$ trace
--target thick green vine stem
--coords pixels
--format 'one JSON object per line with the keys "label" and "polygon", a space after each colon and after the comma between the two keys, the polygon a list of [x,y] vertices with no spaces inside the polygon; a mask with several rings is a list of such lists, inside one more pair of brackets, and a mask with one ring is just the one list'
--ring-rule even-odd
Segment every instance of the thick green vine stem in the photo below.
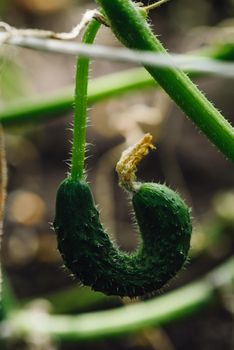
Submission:
{"label": "thick green vine stem", "polygon": [[[147,70],[184,112],[195,124],[219,149],[228,158],[234,162],[234,131],[232,127],[226,119],[222,115],[207,99],[192,82],[185,73],[173,65],[171,61],[171,67],[167,68],[152,67],[146,66]],[[136,4],[130,0],[95,0],[103,8],[109,24],[117,37],[124,45],[131,49],[151,51],[163,54],[166,60],[170,63],[170,57],[160,42],[158,38],[154,36],[147,22],[140,13]]]}
{"label": "thick green vine stem", "polygon": [[[75,113],[74,117],[73,140],[72,152],[71,175],[72,180],[83,179],[84,175],[84,162],[85,156],[86,134],[87,107],[87,94],[88,82],[89,58],[83,57],[78,57],[77,62],[76,80],[75,97]],[[94,19],[90,23],[87,28],[83,37],[83,43],[89,44],[93,43],[98,30],[101,25],[98,21]]]}

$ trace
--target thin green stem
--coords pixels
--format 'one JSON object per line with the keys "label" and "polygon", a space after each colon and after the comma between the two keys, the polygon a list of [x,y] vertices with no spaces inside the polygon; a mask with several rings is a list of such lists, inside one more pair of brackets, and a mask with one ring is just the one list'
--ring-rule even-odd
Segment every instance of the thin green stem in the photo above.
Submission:
{"label": "thin green stem", "polygon": [[149,11],[159,7],[166,3],[170,1],[171,0],[160,0],[154,3],[143,7],[143,8],[145,11]]}
{"label": "thin green stem", "polygon": [[[77,62],[76,76],[75,99],[75,112],[74,116],[73,137],[72,155],[71,162],[71,178],[75,181],[84,177],[84,163],[85,157],[86,135],[87,108],[87,94],[88,84],[89,62],[89,58],[83,57],[78,57]],[[84,34],[82,42],[86,44],[92,44],[99,29],[101,25],[99,22],[94,19],[90,23],[87,28]]]}
{"label": "thin green stem", "polygon": [[113,310],[89,313],[77,316],[57,316],[32,312],[28,310],[12,313],[11,317],[6,325],[8,330],[12,332],[11,337],[15,335],[22,338],[33,333],[42,336],[49,336],[58,340],[69,341],[92,341],[92,340],[124,335],[141,330],[147,327],[154,326],[164,325],[187,316],[210,304],[215,298],[217,289],[229,284],[234,280],[234,259],[232,258],[199,280],[179,289],[145,302],[130,305]]}
{"label": "thin green stem", "polygon": [[[4,106],[0,111],[0,122],[6,127],[17,126],[26,123],[37,123],[56,119],[64,116],[64,113],[70,110],[74,101],[73,94],[74,87],[72,86],[52,94],[48,97],[27,99],[19,99]],[[153,87],[158,88],[158,86],[153,78],[142,68],[136,68],[110,74],[91,80],[88,89],[88,104],[100,102],[109,98],[121,95],[125,93],[142,89]],[[214,47],[208,47],[193,53],[193,54],[201,55],[212,58],[233,61],[234,57],[234,45],[219,45]],[[195,73],[191,72],[189,72],[190,77],[206,76],[205,72]]]}
{"label": "thin green stem", "polygon": [[222,115],[192,82],[184,72],[175,66],[171,60],[169,55],[156,36],[154,36],[148,24],[141,15],[136,5],[130,0],[97,0],[97,2],[103,9],[111,28],[119,40],[127,47],[131,49],[153,51],[164,55],[165,59],[172,66],[164,68],[145,66],[148,71],[182,110],[209,139],[230,160],[234,161],[234,131],[231,125]]}

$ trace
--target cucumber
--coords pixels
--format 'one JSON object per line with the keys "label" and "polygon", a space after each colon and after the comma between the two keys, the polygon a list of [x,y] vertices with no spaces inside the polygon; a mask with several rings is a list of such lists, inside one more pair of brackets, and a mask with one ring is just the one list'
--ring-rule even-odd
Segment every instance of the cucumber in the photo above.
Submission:
{"label": "cucumber", "polygon": [[90,187],[84,180],[78,182],[68,178],[61,183],[57,193],[56,212],[54,227],[58,241],[58,248],[66,266],[78,279],[83,285],[90,286],[93,290],[102,292],[109,295],[127,296],[131,298],[152,294],[166,284],[179,271],[186,261],[188,254],[192,229],[190,211],[178,194],[164,185],[153,183],[138,183],[137,187],[132,196],[132,202],[136,221],[139,227],[139,247],[131,254],[121,251],[111,240],[100,222],[99,213],[95,205]]}

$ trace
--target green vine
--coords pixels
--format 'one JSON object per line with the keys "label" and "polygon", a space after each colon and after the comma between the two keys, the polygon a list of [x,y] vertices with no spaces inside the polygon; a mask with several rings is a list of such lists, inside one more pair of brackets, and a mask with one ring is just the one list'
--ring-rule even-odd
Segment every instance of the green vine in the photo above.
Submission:
{"label": "green vine", "polygon": [[[72,158],[71,169],[71,177],[74,181],[83,179],[84,175],[84,162],[85,156],[86,134],[87,107],[87,92],[88,82],[89,60],[88,58],[78,57],[77,62],[76,80],[75,97],[75,110],[73,134]],[[101,25],[98,21],[94,19],[90,23],[87,28],[83,37],[83,43],[89,44],[93,43],[96,35]]]}
{"label": "green vine", "polygon": [[134,2],[130,0],[97,0],[96,2],[102,7],[113,32],[120,41],[126,46],[131,49],[147,51],[153,51],[164,55],[166,62],[171,63],[171,67],[164,68],[145,66],[147,70],[177,104],[182,110],[209,139],[213,143],[217,146],[220,151],[229,159],[234,162],[234,131],[232,127],[226,119],[222,115],[207,99],[201,92],[192,82],[184,72],[174,66],[170,59],[169,55],[157,37],[153,35],[149,25],[141,15],[138,10],[138,8]]}
{"label": "green vine", "polygon": [[[49,96],[43,97],[26,98],[20,99],[14,102],[8,103],[0,109],[0,121],[5,127],[9,127],[26,123],[39,123],[64,117],[64,113],[71,109],[74,101],[73,94],[74,86],[57,91]],[[157,88],[159,87],[151,75],[143,68],[133,68],[130,69],[109,74],[93,79],[89,82],[88,95],[88,104],[98,103],[109,98],[114,97],[137,90],[149,88]],[[234,45],[232,44],[228,45],[224,43],[223,45],[219,44],[220,45],[209,46],[191,53],[194,55],[203,56],[214,59],[234,61]],[[208,75],[204,71],[198,72],[189,71],[189,77],[202,77]]]}
{"label": "green vine", "polygon": [[234,280],[234,258],[230,258],[212,271],[198,280],[171,292],[141,303],[137,303],[112,310],[94,312],[78,315],[47,315],[37,314],[30,310],[22,310],[13,314],[7,325],[9,330],[13,331],[13,336],[24,338],[33,333],[42,336],[49,336],[56,340],[65,341],[74,341],[78,342],[100,340],[122,336],[133,333],[148,327],[166,325],[178,320],[189,316],[212,304],[222,293],[217,293],[217,291],[222,292],[223,286],[231,286]]}

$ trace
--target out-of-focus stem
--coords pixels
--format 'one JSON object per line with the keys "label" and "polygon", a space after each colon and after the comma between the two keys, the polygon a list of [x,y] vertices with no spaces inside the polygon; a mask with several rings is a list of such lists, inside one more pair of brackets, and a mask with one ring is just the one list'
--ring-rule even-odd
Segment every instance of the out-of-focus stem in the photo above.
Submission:
{"label": "out-of-focus stem", "polygon": [[[24,338],[33,332],[41,336],[49,336],[57,340],[70,341],[89,341],[124,335],[144,329],[151,326],[165,325],[194,313],[206,306],[215,300],[216,290],[223,286],[231,283],[234,279],[234,257],[230,259],[199,280],[179,289],[148,301],[126,306],[113,310],[89,313],[77,316],[55,316],[29,310],[23,310],[12,314],[8,322],[2,325],[8,328],[8,334],[12,337]],[[0,337],[3,336],[0,327]]]}
{"label": "out-of-focus stem", "polygon": [[[38,97],[27,99],[20,99],[5,106],[0,109],[0,121],[5,127],[24,124],[22,123],[35,123],[44,122],[47,120],[53,120],[58,118],[64,116],[64,113],[72,109],[72,105],[74,101],[73,93],[74,87],[72,86],[65,89],[62,89],[55,93],[45,97]],[[154,79],[142,68],[136,68],[110,74],[94,79],[89,82],[88,95],[88,103],[91,104],[97,103],[112,97],[118,96],[129,92],[152,87],[158,88],[158,86]],[[218,46],[204,48],[192,53],[211,58],[233,61],[234,59],[234,45],[216,45]],[[202,77],[207,75],[203,72],[197,73],[190,71],[189,74],[192,77]]]}

